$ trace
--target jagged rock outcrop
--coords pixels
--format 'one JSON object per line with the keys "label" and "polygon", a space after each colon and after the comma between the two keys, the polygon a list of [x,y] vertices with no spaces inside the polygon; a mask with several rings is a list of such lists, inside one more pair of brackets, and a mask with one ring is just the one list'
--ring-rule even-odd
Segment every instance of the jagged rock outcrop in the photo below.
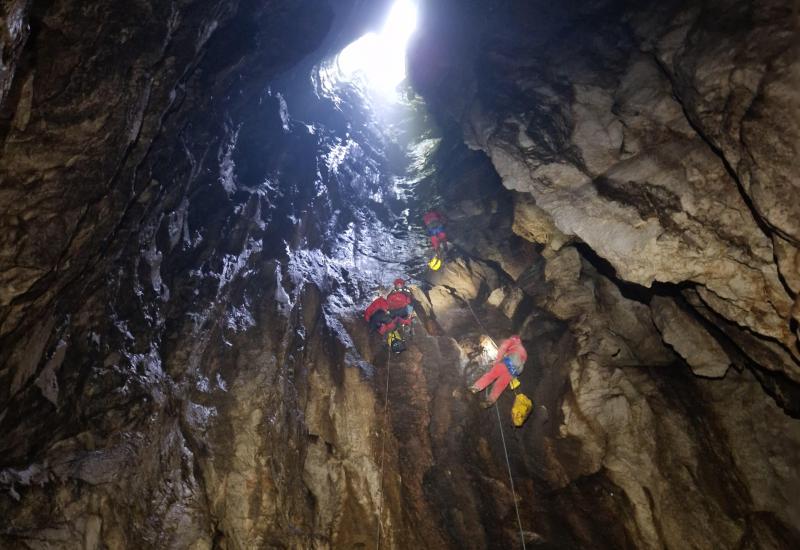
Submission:
{"label": "jagged rock outcrop", "polygon": [[[800,443],[796,421],[786,416],[748,371],[728,373],[724,380],[703,380],[687,375],[676,355],[660,339],[669,340],[660,322],[664,315],[652,314],[632,288],[618,287],[570,245],[558,251],[545,250],[522,280],[532,287],[537,307],[522,324],[525,337],[536,343],[537,368],[535,402],[560,407],[549,414],[560,421],[549,426],[529,450],[537,458],[533,476],[557,498],[547,504],[556,508],[579,495],[595,494],[590,511],[607,510],[621,531],[602,531],[588,517],[558,509],[583,545],[658,547],[710,544],[721,547],[780,547],[792,544],[795,507],[777,493],[774,501],[764,500],[762,479],[780,479],[788,486],[796,486],[797,479],[788,467],[781,475],[763,453],[774,452],[785,468],[797,455]],[[650,302],[650,309],[661,308],[675,316],[669,322],[687,322],[678,352],[694,338],[711,338],[706,332],[697,332],[697,321],[680,312],[674,298],[655,296]],[[780,433],[767,447],[778,445],[782,450],[765,451],[765,444],[744,434],[752,420],[748,409],[752,403],[754,415],[765,414]],[[709,349],[694,348],[689,352],[722,353],[710,358],[724,363],[725,353],[716,345]],[[701,376],[709,376],[706,362],[689,363]],[[710,356],[687,353],[687,361]],[[562,327],[548,319],[549,314],[559,317]],[[553,394],[565,394],[561,400],[550,401]]]}
{"label": "jagged rock outcrop", "polygon": [[[757,471],[775,473],[768,461],[758,458],[762,446],[726,420],[730,410],[742,408],[735,398],[721,405],[722,388],[738,387],[744,393],[767,390],[771,421],[787,430],[781,434],[781,457],[796,456],[799,426],[784,413],[797,414],[798,351],[794,260],[797,248],[786,221],[791,201],[797,155],[780,153],[799,149],[795,121],[800,98],[795,92],[797,43],[797,13],[791,3],[709,2],[697,5],[679,2],[639,8],[616,2],[552,6],[534,2],[490,7],[475,5],[456,13],[453,5],[429,7],[427,26],[411,50],[412,81],[445,124],[457,124],[467,145],[485,152],[513,197],[513,233],[542,246],[540,265],[519,281],[538,307],[566,324],[576,358],[562,368],[569,381],[560,409],[560,430],[549,444],[555,449],[571,441],[571,468],[558,467],[566,448],[549,452],[553,482],[574,491],[579,476],[601,476],[625,495],[625,505],[612,513],[627,522],[617,546],[780,547],[797,537],[792,527],[797,508],[757,498]],[[681,368],[682,359],[700,377],[725,377],[717,382],[666,373]],[[716,458],[718,474],[697,473],[709,451]],[[658,478],[679,463],[694,476]],[[572,518],[575,531],[593,536],[591,523]],[[796,486],[797,476],[787,471],[777,476],[787,485]],[[544,319],[540,313],[522,325],[528,329]],[[776,153],[774,165],[763,156],[767,146]],[[732,492],[714,494],[709,488],[722,485]],[[771,166],[755,176],[753,167],[759,163]]]}
{"label": "jagged rock outcrop", "polygon": [[[798,135],[794,127],[799,99],[788,91],[797,77],[795,60],[797,20],[790,3],[709,2],[697,7],[671,2],[656,10],[629,10],[614,1],[565,9],[551,13],[538,4],[463,15],[462,24],[483,36],[481,43],[466,47],[466,59],[456,56],[453,44],[419,45],[442,52],[437,69],[450,79],[443,83],[427,76],[428,57],[420,60],[416,81],[429,97],[463,124],[466,142],[487,152],[507,188],[523,192],[515,211],[515,232],[540,243],[575,236],[612,265],[620,279],[648,287],[655,282],[691,285],[706,305],[727,320],[754,333],[762,347],[778,342],[788,354],[779,371],[796,380],[799,354],[793,309],[796,293],[785,280],[794,278],[792,228],[780,220],[791,219],[792,176],[797,170],[796,157],[779,151],[797,151]],[[762,183],[753,183],[754,165],[772,166],[755,177]],[[770,162],[764,160],[762,149],[772,139]],[[531,23],[541,11],[540,23]]]}
{"label": "jagged rock outcrop", "polygon": [[664,341],[675,349],[690,366],[695,374],[714,378],[719,378],[725,375],[732,362],[716,339],[697,321],[680,307],[675,301],[668,298],[656,296],[651,300],[650,305],[654,322],[661,333]]}

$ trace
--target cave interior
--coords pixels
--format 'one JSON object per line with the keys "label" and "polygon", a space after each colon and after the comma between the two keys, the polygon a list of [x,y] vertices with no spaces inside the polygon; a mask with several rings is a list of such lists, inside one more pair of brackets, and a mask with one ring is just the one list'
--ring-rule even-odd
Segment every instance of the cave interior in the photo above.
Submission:
{"label": "cave interior", "polygon": [[[14,549],[288,549],[459,548],[778,550],[800,547],[800,9],[794,0],[543,1],[539,0],[174,0],[168,2],[0,0],[0,547]],[[399,330],[405,349],[395,354],[363,317],[368,304],[390,292],[399,276],[413,296],[413,323]],[[492,367],[500,341],[517,334],[528,353],[517,389],[505,390],[493,407],[468,387]],[[423,217],[432,210],[443,214],[447,251],[435,255]],[[531,398],[530,416],[518,427],[510,416],[516,394]]]}

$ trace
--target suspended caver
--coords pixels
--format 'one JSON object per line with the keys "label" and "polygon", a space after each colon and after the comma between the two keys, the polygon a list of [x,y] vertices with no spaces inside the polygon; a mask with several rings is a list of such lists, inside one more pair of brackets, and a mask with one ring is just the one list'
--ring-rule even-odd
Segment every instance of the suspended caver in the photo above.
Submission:
{"label": "suspended caver", "polygon": [[423,216],[423,222],[426,228],[426,232],[430,239],[434,252],[434,256],[428,263],[429,268],[435,271],[439,270],[442,266],[447,244],[447,236],[444,225],[445,221],[444,216],[435,210],[431,210]]}
{"label": "suspended caver", "polygon": [[527,357],[527,353],[518,335],[514,335],[503,342],[498,350],[497,358],[491,369],[481,377],[469,389],[475,393],[493,384],[491,392],[487,400],[483,402],[481,406],[488,407],[495,403],[501,394],[522,371]]}
{"label": "suspended caver", "polygon": [[412,328],[413,316],[413,300],[411,292],[405,284],[403,279],[399,278],[394,280],[394,288],[385,299],[380,295],[368,306],[364,314],[365,320],[370,324],[370,328],[386,338],[386,342],[391,351],[395,353],[400,353],[406,349],[406,345],[403,335],[407,330],[413,334]]}

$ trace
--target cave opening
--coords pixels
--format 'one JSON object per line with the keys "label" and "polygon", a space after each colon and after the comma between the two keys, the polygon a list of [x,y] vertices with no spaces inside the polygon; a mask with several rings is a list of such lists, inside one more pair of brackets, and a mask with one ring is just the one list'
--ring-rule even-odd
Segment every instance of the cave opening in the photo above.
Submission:
{"label": "cave opening", "polygon": [[351,43],[335,56],[335,64],[342,78],[351,81],[355,78],[361,78],[367,88],[390,96],[397,93],[397,86],[406,78],[406,47],[417,25],[417,8],[413,0],[396,0],[391,6],[381,29],[377,32],[371,31]]}
{"label": "cave opening", "polygon": [[[0,548],[613,548],[790,548],[799,546],[800,350],[800,213],[796,200],[798,131],[797,37],[790,1],[717,0],[667,3],[421,0],[199,0],[189,3],[31,2],[3,6],[0,78],[0,463]],[[534,402],[527,423],[514,427],[510,388],[486,411],[468,388],[496,364],[497,344],[516,333],[527,351],[517,389]],[[414,318],[400,354],[364,319],[367,306],[390,293],[398,277],[410,288]],[[439,256],[433,239],[446,229],[447,250]],[[439,226],[424,221],[431,209],[445,214]]]}

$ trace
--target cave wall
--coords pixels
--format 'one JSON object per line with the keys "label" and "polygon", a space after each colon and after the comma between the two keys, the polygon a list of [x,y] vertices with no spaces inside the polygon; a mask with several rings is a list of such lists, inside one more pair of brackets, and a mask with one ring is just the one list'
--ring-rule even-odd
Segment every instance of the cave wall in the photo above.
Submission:
{"label": "cave wall", "polygon": [[[365,29],[382,3],[193,2],[151,6],[145,4],[5,2],[3,55],[2,264],[0,424],[0,546],[12,548],[317,548],[372,547],[379,521],[387,548],[485,546],[492,540],[515,541],[516,533],[503,527],[512,507],[496,430],[478,451],[462,433],[479,433],[480,417],[463,394],[462,351],[449,335],[424,332],[395,369],[389,417],[382,415],[388,364],[381,341],[368,333],[359,314],[378,288],[420,261],[423,237],[395,231],[407,222],[392,212],[404,207],[393,194],[390,156],[396,155],[354,90],[341,90],[343,97],[324,97],[320,62]],[[434,489],[450,478],[456,494]],[[405,250],[401,258],[385,258],[392,248]]]}
{"label": "cave wall", "polygon": [[[520,332],[532,356],[521,383],[537,406],[523,429],[505,431],[526,543],[543,548],[781,548],[797,546],[799,431],[797,420],[796,273],[793,202],[784,198],[792,183],[794,101],[791,11],[780,5],[666,3],[651,11],[621,3],[430,3],[411,59],[412,81],[440,128],[409,174],[393,174],[399,152],[353,88],[326,98],[319,63],[365,29],[384,7],[380,2],[202,1],[159,4],[2,1],[2,135],[0,240],[0,546],[15,548],[373,548],[380,522],[383,546],[394,548],[516,548],[520,540],[496,413],[507,425],[510,397],[486,412],[463,389],[486,368],[480,337]],[[419,321],[407,352],[392,360],[359,315],[378,290],[404,272],[414,279]],[[418,217],[431,202],[447,209],[457,253],[438,274],[424,272],[425,244]]]}
{"label": "cave wall", "polygon": [[[709,2],[689,7],[676,2],[639,10],[614,2],[554,8],[512,2],[492,10],[466,9],[458,25],[447,22],[451,12],[443,8],[441,24],[465,28],[438,39],[420,38],[416,84],[463,126],[466,143],[487,152],[507,188],[521,192],[518,230],[547,243],[544,233],[577,238],[612,266],[621,280],[649,287],[658,282],[685,287],[687,298],[701,302],[722,324],[728,337],[762,369],[775,373],[776,385],[798,379],[796,264],[797,239],[781,220],[792,201],[797,156],[779,151],[797,151],[797,98],[791,92],[797,79],[795,59],[797,14],[791,3]],[[765,143],[772,143],[769,163],[760,151]],[[471,44],[458,42],[470,34],[481,38]],[[721,374],[724,357],[715,360]],[[765,166],[756,177],[754,165]],[[778,396],[791,409],[790,399]],[[439,21],[434,10],[431,26]]]}
{"label": "cave wall", "polygon": [[[502,297],[487,295],[478,314],[484,320],[507,314],[533,354],[521,386],[537,405],[531,422],[517,434],[512,451],[512,467],[529,483],[523,509],[523,522],[536,533],[531,542],[558,547],[663,548],[681,547],[778,548],[794,545],[797,510],[792,497],[798,486],[792,466],[800,451],[797,422],[768,394],[752,371],[741,366],[728,368],[724,377],[700,376],[663,334],[653,310],[656,302],[675,308],[676,292],[663,288],[656,294],[619,280],[609,265],[572,237],[556,236],[557,247],[530,242],[530,233],[518,231],[525,217],[518,215],[520,203],[528,205],[529,197],[474,190],[493,176],[487,166],[472,177],[462,172],[465,158],[452,159],[451,200],[455,242],[500,272],[493,285]],[[692,343],[697,334],[686,328],[678,334],[681,343]],[[435,289],[429,292],[435,309],[444,309]],[[552,237],[541,224],[524,228]],[[696,323],[682,308],[674,314]],[[705,341],[695,344],[697,353],[707,350]],[[516,290],[524,291],[524,300],[513,299]],[[468,379],[479,374],[467,367]],[[478,200],[464,200],[463,196],[480,196]],[[443,280],[447,288],[459,283]]]}
{"label": "cave wall", "polygon": [[[288,249],[318,248],[326,233],[348,229],[354,211],[333,212],[332,199],[347,192],[373,193],[378,177],[352,182],[329,170],[324,157],[344,134],[344,115],[313,130],[289,117],[285,98],[269,84],[298,65],[306,88],[298,89],[291,74],[282,85],[299,104],[315,94],[307,77],[311,65],[362,32],[381,3],[271,2],[216,2],[131,3],[3,2],[3,119],[0,334],[0,443],[3,524],[0,541],[3,547],[186,548],[337,545],[366,504],[347,497],[365,489],[335,486],[350,512],[316,517],[314,499],[303,479],[313,479],[314,431],[303,419],[310,365],[328,378],[335,369],[324,359],[320,300],[299,269],[290,270]],[[371,446],[370,390],[346,428],[361,423],[360,456]],[[337,385],[366,387],[356,370],[343,374]],[[374,497],[377,466],[371,463],[361,477]],[[360,173],[377,175],[376,160],[365,159]],[[303,355],[305,329],[317,342]],[[324,257],[309,258],[308,273]]]}
{"label": "cave wall", "polygon": [[[542,310],[566,323],[576,351],[548,364],[559,365],[568,386],[559,407],[559,431],[543,441],[549,460],[545,480],[569,493],[590,491],[587,479],[602,478],[606,494],[624,494],[624,503],[594,503],[624,525],[625,535],[613,544],[638,547],[783,547],[795,539],[798,510],[791,497],[799,486],[791,464],[798,458],[797,389],[798,371],[796,253],[799,244],[787,223],[797,189],[797,9],[787,2],[670,2],[638,7],[624,2],[569,3],[518,2],[429,5],[424,31],[410,48],[411,80],[444,125],[455,125],[467,146],[487,153],[505,188],[513,191],[513,233],[540,246],[540,279],[523,276],[521,286]],[[564,515],[577,532],[600,535],[593,521]],[[493,252],[472,245],[476,257],[491,258]],[[752,422],[768,409],[760,429]]]}

